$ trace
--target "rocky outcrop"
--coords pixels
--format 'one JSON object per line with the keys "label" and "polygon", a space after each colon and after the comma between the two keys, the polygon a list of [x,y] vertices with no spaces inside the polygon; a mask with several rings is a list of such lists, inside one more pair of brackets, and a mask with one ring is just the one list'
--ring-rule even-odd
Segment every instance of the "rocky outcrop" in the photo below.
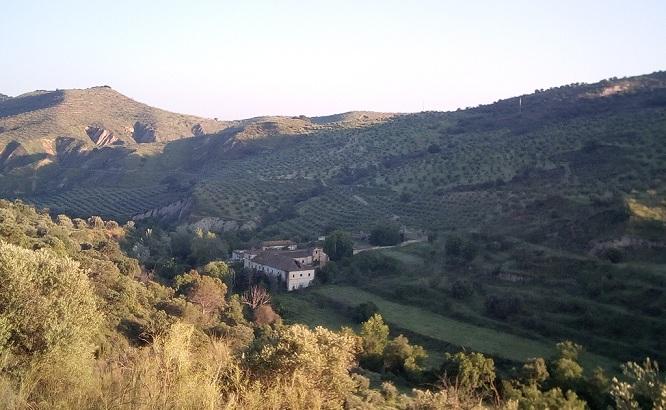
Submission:
{"label": "rocky outcrop", "polygon": [[81,140],[71,137],[59,137],[55,139],[55,152],[58,157],[65,157],[69,156],[73,154],[78,154],[87,150]]}
{"label": "rocky outcrop", "polygon": [[194,229],[201,229],[204,231],[208,231],[218,233],[242,230],[251,230],[256,229],[257,225],[255,221],[246,221],[226,220],[215,217],[205,217],[190,225]]}
{"label": "rocky outcrop", "polygon": [[20,159],[28,154],[23,145],[16,141],[11,141],[4,147],[0,153],[0,169],[5,169],[12,168],[19,165]]}
{"label": "rocky outcrop", "polygon": [[622,236],[622,237],[610,240],[590,243],[592,244],[589,254],[598,256],[609,249],[659,249],[666,248],[666,242],[658,241],[652,241],[640,238],[627,236]]}
{"label": "rocky outcrop", "polygon": [[157,139],[156,132],[153,126],[149,124],[144,123],[137,121],[134,125],[132,133],[132,138],[138,143],[146,143],[155,142]]}
{"label": "rocky outcrop", "polygon": [[152,209],[145,212],[134,215],[131,219],[134,221],[138,221],[146,219],[173,220],[182,220],[188,213],[192,207],[192,199],[186,198],[172,203],[162,207]]}
{"label": "rocky outcrop", "polygon": [[118,145],[123,142],[114,136],[113,132],[98,126],[89,126],[85,129],[87,136],[99,147],[104,147],[114,145]]}
{"label": "rocky outcrop", "polygon": [[202,125],[198,123],[191,127],[192,135],[195,136],[201,136],[205,135],[205,131]]}

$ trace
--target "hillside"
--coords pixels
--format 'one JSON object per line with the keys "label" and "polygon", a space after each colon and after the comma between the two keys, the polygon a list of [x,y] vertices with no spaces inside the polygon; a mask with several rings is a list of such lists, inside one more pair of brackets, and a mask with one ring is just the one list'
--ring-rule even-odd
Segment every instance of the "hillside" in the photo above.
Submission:
{"label": "hillside", "polygon": [[[454,227],[478,227],[499,217],[514,217],[519,208],[553,193],[573,200],[618,190],[646,207],[659,197],[664,169],[663,152],[665,73],[644,76],[564,86],[457,112],[432,112],[395,116],[379,114],[355,113],[309,119],[305,117],[264,117],[227,124],[218,133],[175,141],[135,144],[119,123],[113,130],[125,144],[81,153],[68,139],[44,141],[33,127],[76,127],[41,117],[58,109],[40,109],[7,116],[12,105],[5,101],[1,140],[6,144],[1,157],[4,169],[0,190],[5,197],[25,197],[40,205],[85,216],[95,213],[124,220],[139,215],[180,215],[181,221],[212,220],[220,227],[263,227],[267,235],[282,233],[312,238],[331,226],[367,230],[369,221],[393,219],[412,228],[448,229]],[[78,139],[92,145],[84,130],[93,119],[77,120]],[[25,116],[40,118],[20,126],[7,126]],[[57,92],[33,96],[39,100],[59,98]],[[183,129],[170,135],[185,134],[191,123],[183,120]],[[185,203],[187,207],[175,213],[161,207],[172,205],[171,210]],[[107,89],[95,89],[100,93],[116,93]]]}
{"label": "hillside", "polygon": [[29,153],[42,153],[54,154],[58,144],[71,140],[81,143],[83,147],[126,145],[158,141],[168,141],[217,131],[226,127],[225,123],[193,116],[172,113],[145,105],[126,97],[107,86],[78,90],[35,91],[0,102],[0,142],[4,145],[11,141],[21,144]]}
{"label": "hillside", "polygon": [[[19,202],[0,201],[0,259],[7,282],[40,286],[39,268],[53,275],[66,274],[76,287],[44,286],[45,302],[84,307],[86,314],[68,315],[73,327],[90,344],[61,347],[66,362],[87,370],[88,387],[77,384],[66,366],[62,371],[81,397],[63,395],[71,408],[89,400],[135,400],[155,404],[153,386],[169,384],[170,399],[242,408],[260,407],[267,388],[275,408],[291,407],[285,398],[299,397],[302,409],[316,403],[359,403],[358,408],[378,406],[408,408],[424,394],[398,395],[394,385],[378,384],[389,379],[405,387],[430,386],[456,361],[444,353],[477,351],[494,359],[503,380],[502,399],[514,397],[526,406],[552,387],[553,408],[565,408],[563,392],[571,389],[598,409],[610,404],[609,381],[595,366],[617,375],[619,362],[647,357],[665,361],[666,255],[666,72],[643,76],[559,87],[460,111],[393,114],[354,112],[322,117],[260,117],[193,129],[199,118],[167,113],[132,102],[109,88],[33,93],[0,101],[1,195],[50,208],[40,212]],[[249,247],[266,238],[289,238],[305,244],[334,229],[347,230],[360,240],[378,225],[402,227],[423,239],[412,245],[364,252],[327,264],[311,288],[292,293],[282,292],[240,268],[236,273],[217,264],[232,249]],[[27,318],[52,317],[40,304],[21,303],[29,314],[11,315],[12,325],[1,337],[12,337],[11,351],[23,367],[6,373],[7,393],[24,389],[14,375],[31,375],[30,369],[60,369],[58,362],[47,361],[26,341],[43,330]],[[302,324],[359,330],[358,310],[364,305],[376,308],[388,325],[385,338],[391,347],[378,356],[352,347],[370,334],[307,329]],[[268,327],[257,312],[243,307],[237,294],[261,283],[275,293]],[[155,141],[136,139],[136,120],[153,111]],[[279,377],[293,374],[292,364],[312,383],[294,393]],[[525,378],[534,366],[547,367],[552,377],[542,385]],[[131,222],[123,227],[96,217],[73,220],[59,213],[82,217],[97,215]],[[90,120],[107,115],[109,120],[90,136]],[[4,292],[8,306],[31,298],[11,299],[14,293]],[[328,357],[325,367],[311,363],[310,357]],[[331,365],[342,385],[328,383]],[[169,364],[171,354],[185,359],[183,366]],[[223,363],[224,378],[209,363]],[[578,345],[557,343],[567,339],[585,346],[585,354]],[[103,104],[90,95],[109,95]],[[533,355],[552,360],[526,362]],[[209,395],[200,393],[205,384],[212,386]]]}

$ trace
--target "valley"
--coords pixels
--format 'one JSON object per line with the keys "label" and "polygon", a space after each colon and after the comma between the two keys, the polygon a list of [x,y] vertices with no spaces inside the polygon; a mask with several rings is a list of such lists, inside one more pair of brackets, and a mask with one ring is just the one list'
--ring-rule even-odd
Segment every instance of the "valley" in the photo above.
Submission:
{"label": "valley", "polygon": [[[666,73],[658,72],[649,75],[557,87],[462,110],[403,114],[358,111],[322,117],[260,117],[235,121],[221,121],[166,112],[134,101],[105,86],[81,90],[42,91],[0,100],[0,192],[3,241],[34,250],[45,248],[79,261],[85,268],[108,316],[105,334],[128,348],[163,336],[172,323],[187,323],[207,338],[221,337],[244,355],[279,332],[305,324],[311,329],[323,326],[338,335],[371,339],[366,326],[389,327],[385,340],[420,364],[392,366],[389,358],[366,349],[356,357],[359,373],[375,386],[388,379],[404,390],[434,383],[459,352],[478,352],[494,360],[493,371],[514,385],[521,365],[544,357],[554,373],[560,360],[574,360],[582,366],[575,385],[553,380],[548,387],[572,389],[587,400],[608,403],[608,396],[595,391],[595,377],[621,375],[620,364],[648,357],[665,362],[666,333]],[[277,275],[285,254],[264,255],[251,264],[263,241],[289,239],[302,250],[331,250],[330,237],[344,238],[348,252],[325,264],[287,260],[291,270],[315,274],[304,286],[285,287]],[[256,305],[246,300],[257,288],[269,295]],[[235,261],[229,258],[239,249],[253,254]],[[242,363],[254,375],[256,363]]]}

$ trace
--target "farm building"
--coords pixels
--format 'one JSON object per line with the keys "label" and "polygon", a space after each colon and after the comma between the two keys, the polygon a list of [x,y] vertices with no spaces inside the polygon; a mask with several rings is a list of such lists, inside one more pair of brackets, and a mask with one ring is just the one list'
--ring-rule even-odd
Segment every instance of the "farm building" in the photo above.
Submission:
{"label": "farm building", "polygon": [[328,261],[328,256],[324,253],[322,248],[316,248],[285,250],[264,250],[255,252],[251,251],[244,251],[243,255],[244,259],[244,268],[251,269],[279,278],[285,285],[288,291],[304,288],[310,286],[315,277],[315,268],[322,266]]}

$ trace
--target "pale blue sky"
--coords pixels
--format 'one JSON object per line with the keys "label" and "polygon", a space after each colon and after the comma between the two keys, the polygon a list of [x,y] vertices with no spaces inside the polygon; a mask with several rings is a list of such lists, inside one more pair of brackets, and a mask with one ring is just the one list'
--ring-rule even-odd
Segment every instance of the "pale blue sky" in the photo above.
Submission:
{"label": "pale blue sky", "polygon": [[542,88],[581,81],[590,82],[613,76],[635,75],[666,69],[666,1],[508,1],[428,1],[424,0],[372,1],[191,1],[64,0],[60,1],[0,0],[0,93],[15,95],[36,89],[79,88],[106,84],[139,101],[174,111],[230,119],[269,114],[314,115],[356,110],[394,111],[447,110],[489,102]]}

